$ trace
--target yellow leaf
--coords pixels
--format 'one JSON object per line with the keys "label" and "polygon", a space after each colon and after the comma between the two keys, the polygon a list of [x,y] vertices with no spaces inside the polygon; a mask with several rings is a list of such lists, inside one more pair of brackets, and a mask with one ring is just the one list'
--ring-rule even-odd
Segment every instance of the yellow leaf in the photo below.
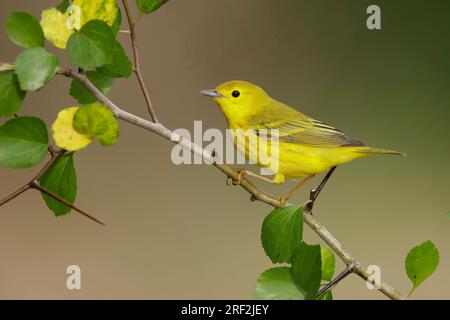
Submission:
{"label": "yellow leaf", "polygon": [[92,20],[102,20],[106,22],[109,26],[113,25],[117,17],[119,10],[115,0],[75,0],[72,2],[72,6],[78,6],[81,10],[81,17],[80,21],[82,26],[86,23]]}
{"label": "yellow leaf", "polygon": [[76,151],[84,148],[91,143],[93,138],[91,137],[80,134],[73,129],[73,119],[76,112],[78,111],[79,107],[71,107],[60,111],[56,119],[51,128],[52,130],[53,138],[57,146],[66,150],[71,151]]}
{"label": "yellow leaf", "polygon": [[43,11],[41,17],[41,21],[40,23],[44,32],[45,38],[58,48],[65,49],[68,40],[74,31],[70,29],[70,28],[67,22],[70,15],[67,12],[63,14],[56,8],[50,8]]}
{"label": "yellow leaf", "polygon": [[119,9],[115,0],[74,0],[69,8],[66,13],[62,13],[56,8],[50,8],[43,11],[41,18],[41,23],[46,39],[58,48],[65,49],[70,36],[77,30],[81,29],[83,25],[92,20],[101,20],[106,22],[109,26],[113,26],[119,16]]}

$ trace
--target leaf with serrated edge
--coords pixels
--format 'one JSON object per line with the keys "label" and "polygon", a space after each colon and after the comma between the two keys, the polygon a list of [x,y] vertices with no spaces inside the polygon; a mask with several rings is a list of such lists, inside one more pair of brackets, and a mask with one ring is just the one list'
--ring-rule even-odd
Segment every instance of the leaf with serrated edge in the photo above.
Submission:
{"label": "leaf with serrated edge", "polygon": [[72,3],[73,6],[80,8],[81,12],[81,26],[93,20],[100,20],[106,22],[111,28],[116,22],[116,20],[119,13],[119,8],[117,4],[116,0],[74,0]]}
{"label": "leaf with serrated edge", "polygon": [[292,277],[290,268],[286,267],[279,267],[267,270],[259,276],[256,287],[254,291],[254,297],[259,300],[304,300],[306,296],[304,290],[297,285]]}
{"label": "leaf with serrated edge", "polygon": [[330,249],[321,246],[321,251],[322,271],[322,280],[327,281],[331,281],[333,277],[335,270],[335,257],[333,253]]}
{"label": "leaf with serrated edge", "polygon": [[413,283],[413,287],[410,294],[424,281],[434,273],[439,263],[439,252],[435,246],[432,241],[427,241],[410,250],[405,260],[405,267],[407,274],[409,278]]}
{"label": "leaf with serrated edge", "polygon": [[98,72],[106,76],[116,78],[125,77],[123,78],[128,78],[132,75],[133,71],[133,66],[121,44],[117,40],[112,50],[112,62],[97,69]]}
{"label": "leaf with serrated edge", "polygon": [[11,40],[16,44],[24,48],[40,47],[44,47],[44,35],[41,27],[39,23],[35,17],[27,13],[23,12],[12,12],[5,24],[5,30]]}
{"label": "leaf with serrated edge", "polygon": [[71,151],[76,151],[84,148],[92,142],[92,138],[88,136],[78,133],[73,127],[73,118],[79,107],[72,107],[70,108],[64,109],[59,112],[57,118],[51,127],[52,131],[53,138],[57,146],[66,150]]}
{"label": "leaf with serrated edge", "polygon": [[169,1],[167,0],[135,0],[137,6],[139,11],[142,13],[148,14],[153,12],[157,10],[163,5]]}
{"label": "leaf with serrated edge", "polygon": [[103,146],[111,146],[117,142],[120,132],[119,125],[114,115],[107,106],[99,103],[92,103],[94,104],[85,105],[80,108],[75,115],[73,124],[75,129],[79,133],[96,138]]}
{"label": "leaf with serrated edge", "polygon": [[273,263],[291,262],[292,253],[296,246],[299,245],[302,239],[303,227],[303,218],[302,207],[292,206],[287,206],[289,207],[278,208],[272,211],[265,219],[262,226],[261,239],[264,250]]}
{"label": "leaf with serrated edge", "polygon": [[[61,156],[50,167],[45,173],[40,180],[41,186],[71,203],[74,203],[76,197],[77,187],[77,180],[73,157],[73,153],[69,153]],[[71,208],[54,199],[46,194],[42,193],[43,198],[49,208],[54,212],[55,216],[59,216],[64,215],[70,212]]]}
{"label": "leaf with serrated edge", "polygon": [[[67,9],[67,3],[62,3],[60,6],[47,9],[42,12],[41,22],[40,22],[46,38],[54,45],[59,48],[64,49],[66,48],[68,40],[75,31],[73,27],[81,28],[87,23],[93,20],[100,20],[106,22],[116,34],[120,28],[121,17],[120,10],[115,0],[74,0],[72,6],[79,9],[79,21],[77,19],[71,18],[72,28],[70,23],[68,23],[70,12],[65,10]],[[79,26],[73,26],[73,24],[79,23]]]}
{"label": "leaf with serrated edge", "polygon": [[21,107],[26,94],[26,92],[21,90],[15,74],[13,70],[0,72],[0,116],[6,117],[14,115]]}
{"label": "leaf with serrated edge", "polygon": [[77,66],[86,69],[93,69],[111,63],[112,59],[112,52],[111,47],[113,47],[116,41],[113,31],[105,22],[98,20],[93,20],[84,25],[79,32],[74,33],[70,38],[67,44],[67,51],[70,61]]}
{"label": "leaf with serrated edge", "polygon": [[31,167],[41,163],[47,153],[48,143],[48,135],[46,125],[41,119],[33,117],[17,117],[6,122],[0,126],[0,166],[3,166],[16,169]]}
{"label": "leaf with serrated edge", "polygon": [[28,49],[21,53],[16,60],[15,65],[15,73],[17,74],[20,86],[22,90],[35,91],[45,86],[55,75],[59,68],[59,60],[56,55],[47,52],[44,48],[37,47]]}
{"label": "leaf with serrated edge", "polygon": [[309,245],[303,242],[294,250],[292,258],[292,267],[291,271],[293,276],[296,281],[306,292],[309,298],[314,298],[320,286],[321,280],[321,269],[322,267],[320,245]]}

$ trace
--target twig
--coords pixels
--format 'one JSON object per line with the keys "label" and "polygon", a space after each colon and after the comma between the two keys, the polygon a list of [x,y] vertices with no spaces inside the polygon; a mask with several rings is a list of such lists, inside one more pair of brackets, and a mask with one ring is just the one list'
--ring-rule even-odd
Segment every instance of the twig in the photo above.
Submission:
{"label": "twig", "polygon": [[137,78],[145,100],[150,116],[153,122],[157,123],[159,122],[151,101],[148,89],[143,78],[140,65],[140,58],[138,48],[136,33],[135,26],[135,22],[133,22],[127,0],[122,0],[123,5],[125,10],[129,26],[133,52],[134,56],[134,72]]}
{"label": "twig", "polygon": [[[209,151],[205,150],[200,146],[187,139],[182,137],[170,130],[160,123],[155,123],[144,119],[129,113],[116,105],[104,95],[92,84],[88,78],[69,69],[61,69],[58,73],[79,81],[83,86],[101,102],[108,106],[116,116],[119,119],[157,134],[166,139],[179,144],[188,150],[201,157],[208,163],[210,163],[229,177],[234,180],[239,179],[239,172],[235,170],[230,166],[226,164],[221,164],[217,162],[215,157]],[[308,210],[305,210],[303,216],[304,220],[320,238],[322,238],[333,251],[344,261],[347,266],[355,266],[353,271],[363,279],[367,281],[371,275],[366,270],[341,244]],[[246,178],[242,178],[239,185],[249,193],[251,194],[252,199],[261,201],[274,207],[281,207],[279,199],[265,192],[254,185]],[[402,294],[388,284],[382,282],[379,291],[391,299],[407,299]]]}
{"label": "twig", "polygon": [[32,178],[33,179],[23,186],[19,188],[6,197],[1,200],[0,201],[0,207],[16,198],[17,197],[31,188],[31,186],[34,180],[39,180],[47,170],[58,158],[63,152],[64,151],[59,151],[58,155],[49,145],[48,150],[51,155],[51,159],[41,168],[41,170]]}
{"label": "twig", "polygon": [[33,181],[30,187],[39,191],[58,201],[67,206],[71,208],[82,215],[92,220],[101,225],[105,226],[105,224],[101,221],[82,210],[63,198],[52,192],[46,189],[39,184],[38,181]]}
{"label": "twig", "polygon": [[27,184],[21,187],[6,197],[0,201],[0,207],[11,201],[31,188],[28,182]]}
{"label": "twig", "polygon": [[51,156],[50,160],[46,163],[30,181],[0,201],[0,207],[16,198],[22,194],[30,189],[36,189],[46,194],[56,200],[71,208],[80,213],[86,217],[102,225],[106,225],[104,223],[83,211],[61,197],[55,194],[39,185],[39,181],[51,166],[55,162],[59,159],[59,157],[66,153],[66,151],[62,149],[56,150],[51,146],[49,146],[48,151]]}

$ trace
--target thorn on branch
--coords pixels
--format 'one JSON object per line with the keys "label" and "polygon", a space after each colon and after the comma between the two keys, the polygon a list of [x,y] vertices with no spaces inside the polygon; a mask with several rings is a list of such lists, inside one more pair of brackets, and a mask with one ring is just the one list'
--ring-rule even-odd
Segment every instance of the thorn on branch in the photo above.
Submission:
{"label": "thorn on branch", "polygon": [[101,225],[105,226],[105,224],[101,221],[77,207],[68,201],[56,194],[48,190],[41,186],[37,180],[35,180],[31,183],[30,187],[39,191],[47,195],[57,201],[69,207],[87,218]]}
{"label": "thorn on branch", "polygon": [[64,149],[56,150],[51,146],[48,146],[48,151],[51,156],[50,160],[46,163],[43,167],[29,182],[12,193],[0,201],[0,207],[11,201],[30,189],[34,189],[38,190],[52,198],[71,208],[86,217],[104,226],[106,225],[103,222],[88,214],[84,211],[78,208],[66,200],[50,191],[42,187],[39,183],[39,181],[52,164],[58,160],[60,156],[67,152]]}
{"label": "thorn on branch", "polygon": [[320,296],[321,295],[332,288],[349,275],[354,272],[355,268],[355,266],[353,263],[348,266],[337,276],[331,281],[327,284],[321,289],[320,289],[316,295],[316,297]]}

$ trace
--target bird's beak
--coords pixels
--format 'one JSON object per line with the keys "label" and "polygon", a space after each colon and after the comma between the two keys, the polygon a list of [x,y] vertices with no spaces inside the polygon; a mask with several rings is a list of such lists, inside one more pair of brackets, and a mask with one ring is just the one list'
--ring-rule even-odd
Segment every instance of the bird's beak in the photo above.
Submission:
{"label": "bird's beak", "polygon": [[219,93],[215,90],[204,90],[200,91],[201,94],[209,97],[215,98],[219,98],[223,97],[223,95]]}

